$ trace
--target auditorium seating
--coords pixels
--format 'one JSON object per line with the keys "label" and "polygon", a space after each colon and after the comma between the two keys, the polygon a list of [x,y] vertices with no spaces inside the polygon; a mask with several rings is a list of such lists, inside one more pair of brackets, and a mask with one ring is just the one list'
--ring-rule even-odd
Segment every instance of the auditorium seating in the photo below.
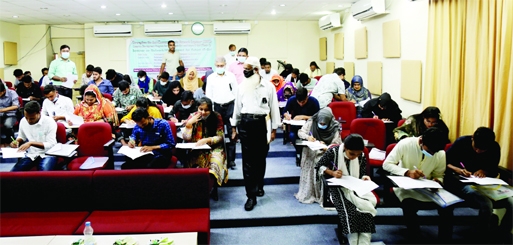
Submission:
{"label": "auditorium seating", "polygon": [[111,127],[108,123],[100,122],[92,122],[90,123],[86,123],[81,125],[78,130],[78,136],[77,143],[79,146],[77,150],[78,156],[74,159],[68,164],[67,169],[72,170],[79,170],[81,165],[86,161],[88,157],[93,156],[101,157],[106,156],[110,157],[106,165],[109,168],[113,168],[114,165],[113,160],[113,150],[112,148],[115,142],[112,138],[112,132]]}
{"label": "auditorium seating", "polygon": [[2,196],[0,208],[0,218],[2,222],[0,229],[0,236],[72,235],[82,235],[84,221],[92,221],[95,234],[128,234],[190,232],[198,232],[198,244],[208,244],[210,234],[209,177],[208,169],[196,169],[125,170],[65,171],[35,172],[0,172],[0,183]]}
{"label": "auditorium seating", "polygon": [[336,120],[342,121],[341,124],[342,125],[341,138],[344,139],[351,133],[350,130],[350,126],[352,122],[352,121],[356,119],[356,109],[354,103],[351,102],[336,101],[332,102],[328,105],[332,110],[332,112]]}

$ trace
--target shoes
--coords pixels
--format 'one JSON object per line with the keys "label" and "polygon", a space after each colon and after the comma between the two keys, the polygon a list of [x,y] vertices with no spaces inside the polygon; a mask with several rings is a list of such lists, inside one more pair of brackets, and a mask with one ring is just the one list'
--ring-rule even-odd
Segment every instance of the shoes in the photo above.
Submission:
{"label": "shoes", "polygon": [[231,170],[235,170],[236,169],[236,165],[234,161],[230,161],[228,165],[228,166]]}
{"label": "shoes", "polygon": [[248,199],[245,204],[244,207],[246,211],[251,211],[257,203],[256,199],[248,198]]}
{"label": "shoes", "polygon": [[218,195],[218,190],[217,186],[214,186],[210,194],[210,196],[214,201],[218,201],[219,200]]}
{"label": "shoes", "polygon": [[264,196],[265,192],[263,189],[260,189],[258,190],[256,195],[260,197]]}

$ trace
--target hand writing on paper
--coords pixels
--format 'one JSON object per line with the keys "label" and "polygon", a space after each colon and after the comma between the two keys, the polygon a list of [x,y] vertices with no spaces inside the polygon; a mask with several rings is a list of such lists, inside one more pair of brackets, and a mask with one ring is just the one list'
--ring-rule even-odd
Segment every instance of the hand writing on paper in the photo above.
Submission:
{"label": "hand writing on paper", "polygon": [[473,175],[479,178],[483,178],[486,177],[486,173],[482,170],[477,170],[479,171],[476,171]]}
{"label": "hand writing on paper", "polygon": [[375,119],[379,119],[379,117],[375,115],[375,116],[372,117]]}
{"label": "hand writing on paper", "polygon": [[72,126],[73,124],[71,120],[68,120],[67,122],[69,126]]}
{"label": "hand writing on paper", "polygon": [[211,141],[210,140],[209,138],[205,138],[200,140],[196,143],[196,146],[201,146],[206,144]]}
{"label": "hand writing on paper", "polygon": [[143,152],[149,152],[153,150],[154,148],[154,146],[142,146],[140,151]]}
{"label": "hand writing on paper", "polygon": [[362,177],[362,180],[367,181],[371,180],[371,178],[369,176],[365,175]]}
{"label": "hand writing on paper", "polygon": [[19,150],[17,151],[25,151],[29,149],[31,145],[31,142],[26,142],[26,143],[20,146],[19,145]]}
{"label": "hand writing on paper", "polygon": [[337,171],[333,171],[332,170],[331,175],[336,178],[341,178],[343,173],[341,170],[335,170]]}
{"label": "hand writing on paper", "polygon": [[286,120],[291,120],[291,114],[287,112],[284,114],[285,121]]}
{"label": "hand writing on paper", "polygon": [[391,120],[387,118],[383,118],[382,121],[386,122]]}
{"label": "hand writing on paper", "polygon": [[466,170],[467,169],[458,169],[460,170],[459,173],[461,175],[467,177],[471,176],[472,174],[471,172]]}
{"label": "hand writing on paper", "polygon": [[423,170],[408,170],[405,175],[405,176],[409,177],[413,179],[418,179],[425,176],[422,171]]}
{"label": "hand writing on paper", "polygon": [[308,136],[307,140],[311,142],[315,142],[317,140],[312,136]]}

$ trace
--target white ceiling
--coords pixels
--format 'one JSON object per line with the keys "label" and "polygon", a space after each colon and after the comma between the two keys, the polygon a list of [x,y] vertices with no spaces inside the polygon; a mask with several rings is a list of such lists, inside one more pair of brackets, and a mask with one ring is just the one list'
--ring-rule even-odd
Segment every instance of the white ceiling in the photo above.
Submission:
{"label": "white ceiling", "polygon": [[[138,22],[143,21],[147,22],[158,21],[211,21],[234,20],[317,20],[322,16],[334,12],[339,12],[358,0],[0,0],[0,21],[21,24],[78,24],[100,22]],[[165,4],[165,9],[161,6]],[[104,5],[105,9],[100,8]]]}

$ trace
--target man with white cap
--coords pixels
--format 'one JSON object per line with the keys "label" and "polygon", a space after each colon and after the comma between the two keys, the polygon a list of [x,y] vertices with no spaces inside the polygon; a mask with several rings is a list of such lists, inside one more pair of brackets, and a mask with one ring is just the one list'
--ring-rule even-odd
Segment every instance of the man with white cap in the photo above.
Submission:
{"label": "man with white cap", "polygon": [[[263,184],[266,165],[266,159],[269,149],[269,143],[274,140],[278,126],[281,120],[280,115],[276,92],[271,83],[261,78],[259,74],[259,60],[255,57],[249,57],[244,63],[244,79],[240,84],[235,102],[235,106],[231,124],[237,127],[242,148],[243,175],[245,183],[246,193],[248,199],[244,206],[246,211],[251,211],[257,202],[256,196],[264,196]],[[232,129],[232,140],[235,140],[237,136],[237,131],[234,126]]]}

